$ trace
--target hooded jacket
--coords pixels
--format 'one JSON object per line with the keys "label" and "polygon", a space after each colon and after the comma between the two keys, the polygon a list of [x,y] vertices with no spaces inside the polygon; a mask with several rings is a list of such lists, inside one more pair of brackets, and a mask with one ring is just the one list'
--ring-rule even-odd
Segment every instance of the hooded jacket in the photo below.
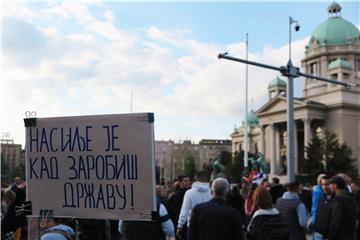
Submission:
{"label": "hooded jacket", "polygon": [[313,190],[312,197],[312,205],[311,210],[312,224],[315,225],[316,223],[316,212],[319,201],[325,194],[321,186],[322,185],[316,185]]}
{"label": "hooded jacket", "polygon": [[61,224],[51,227],[45,231],[41,238],[41,240],[70,240],[75,239],[75,234],[74,230],[70,227],[66,225],[62,224]]}
{"label": "hooded jacket", "polygon": [[194,182],[191,189],[186,192],[184,196],[183,204],[182,204],[179,218],[178,223],[178,228],[182,228],[185,224],[187,222],[189,226],[189,223],[191,211],[195,205],[201,203],[209,201],[211,198],[211,193],[210,189],[209,184],[208,182]]}

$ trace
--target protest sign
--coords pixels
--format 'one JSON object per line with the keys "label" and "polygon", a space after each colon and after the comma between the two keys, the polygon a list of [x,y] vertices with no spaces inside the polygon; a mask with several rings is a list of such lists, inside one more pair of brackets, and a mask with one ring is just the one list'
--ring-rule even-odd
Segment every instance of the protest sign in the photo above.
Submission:
{"label": "protest sign", "polygon": [[26,126],[26,162],[28,198],[32,203],[32,215],[39,216],[41,210],[53,210],[53,216],[66,217],[108,219],[151,220],[151,211],[156,209],[154,186],[155,182],[154,171],[154,133],[153,124],[154,116],[150,113],[142,113],[138,114],[126,114],[70,117],[44,118],[37,118],[34,126]]}

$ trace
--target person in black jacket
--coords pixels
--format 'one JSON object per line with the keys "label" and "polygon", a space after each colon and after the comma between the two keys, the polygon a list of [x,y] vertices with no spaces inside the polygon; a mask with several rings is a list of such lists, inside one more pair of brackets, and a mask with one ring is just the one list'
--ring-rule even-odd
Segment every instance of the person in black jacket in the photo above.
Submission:
{"label": "person in black jacket", "polygon": [[237,210],[229,205],[225,201],[226,195],[229,189],[229,184],[227,180],[223,178],[216,178],[211,186],[213,197],[210,201],[198,204],[192,209],[189,228],[188,231],[188,240],[244,240],[241,227],[243,223],[241,220],[241,216]]}
{"label": "person in black jacket", "polygon": [[299,195],[301,200],[304,204],[308,213],[312,212],[311,211],[312,203],[312,188],[311,184],[307,182],[306,184],[300,185],[300,191]]}
{"label": "person in black jacket", "polygon": [[273,177],[272,180],[272,185],[270,189],[270,193],[272,198],[272,203],[275,204],[277,199],[283,195],[286,191],[286,189],[280,182],[279,178],[275,177]]}
{"label": "person in black jacket", "polygon": [[[191,185],[190,179],[189,177],[185,175],[180,175],[177,180],[179,184],[179,188],[175,190],[172,194],[170,194],[168,199],[167,202],[167,208],[170,219],[173,221],[175,228],[178,224],[178,220],[180,213],[185,193],[190,187]],[[175,239],[178,239],[177,235]]]}
{"label": "person in black jacket", "polygon": [[26,198],[25,189],[25,184],[22,185],[12,190],[11,187],[4,190],[4,195],[6,199],[4,199],[6,203],[6,208],[7,208],[5,213],[1,220],[1,225],[2,239],[6,237],[2,235],[7,233],[14,232],[19,228],[25,227],[26,223],[26,216],[22,214],[17,214],[16,211],[16,206],[20,206]]}
{"label": "person in black jacket", "polygon": [[240,193],[239,185],[237,184],[231,184],[230,190],[226,198],[226,203],[235,208],[240,213],[241,217],[243,223],[245,223],[245,213],[244,206],[245,202],[243,198]]}
{"label": "person in black jacket", "polygon": [[330,240],[356,240],[356,228],[357,208],[357,204],[354,196],[348,192],[347,187],[345,181],[342,177],[338,176],[334,176],[330,181],[330,188],[335,195],[331,202],[329,211],[330,221],[327,230],[326,237]]}
{"label": "person in black jacket", "polygon": [[360,185],[358,181],[352,181],[351,185],[352,193],[354,194],[358,207],[358,216],[357,214],[358,224],[356,232],[357,234],[357,239],[360,239]]}
{"label": "person in black jacket", "polygon": [[157,210],[158,214],[157,214],[156,218],[151,221],[139,221],[134,220],[134,221],[119,220],[119,231],[121,235],[121,240],[144,240],[142,239],[151,240],[164,240],[168,237],[174,236],[174,226],[168,215],[168,213],[165,206],[159,202],[156,202]]}
{"label": "person in black jacket", "polygon": [[331,191],[329,187],[329,179],[328,181],[325,177],[320,180],[320,184],[323,190],[324,194],[320,198],[317,205],[316,212],[316,217],[314,226],[315,232],[319,233],[323,236],[327,231],[329,216],[329,210],[332,197],[331,195]]}

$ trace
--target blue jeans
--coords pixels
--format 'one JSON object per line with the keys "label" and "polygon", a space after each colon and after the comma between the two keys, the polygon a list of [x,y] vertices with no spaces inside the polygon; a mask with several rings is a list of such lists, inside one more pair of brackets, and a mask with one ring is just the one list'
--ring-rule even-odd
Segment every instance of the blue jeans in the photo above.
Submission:
{"label": "blue jeans", "polygon": [[323,235],[317,232],[314,232],[313,236],[313,240],[323,240],[324,239]]}

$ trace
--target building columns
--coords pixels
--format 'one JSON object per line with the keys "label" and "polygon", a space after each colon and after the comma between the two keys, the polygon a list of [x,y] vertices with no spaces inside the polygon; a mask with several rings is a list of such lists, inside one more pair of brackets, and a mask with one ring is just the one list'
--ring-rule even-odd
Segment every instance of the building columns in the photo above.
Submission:
{"label": "building columns", "polygon": [[309,143],[311,140],[313,136],[312,137],[311,123],[311,119],[307,118],[305,119],[304,120],[304,144],[305,148],[308,147]]}
{"label": "building columns", "polygon": [[271,144],[270,161],[270,174],[275,175],[276,167],[276,139],[275,128],[274,124],[270,124],[270,130]]}
{"label": "building columns", "polygon": [[266,156],[265,143],[265,127],[261,125],[260,128],[260,132],[261,130],[260,135],[261,140],[260,145],[260,152]]}
{"label": "building columns", "polygon": [[237,151],[236,146],[236,145],[235,141],[232,141],[232,153],[235,153]]}
{"label": "building columns", "polygon": [[275,173],[276,174],[278,175],[280,171],[280,157],[281,159],[280,152],[280,129],[278,128],[276,128],[275,135],[276,140],[275,143],[276,150],[275,159],[276,159],[275,162],[276,162]]}

